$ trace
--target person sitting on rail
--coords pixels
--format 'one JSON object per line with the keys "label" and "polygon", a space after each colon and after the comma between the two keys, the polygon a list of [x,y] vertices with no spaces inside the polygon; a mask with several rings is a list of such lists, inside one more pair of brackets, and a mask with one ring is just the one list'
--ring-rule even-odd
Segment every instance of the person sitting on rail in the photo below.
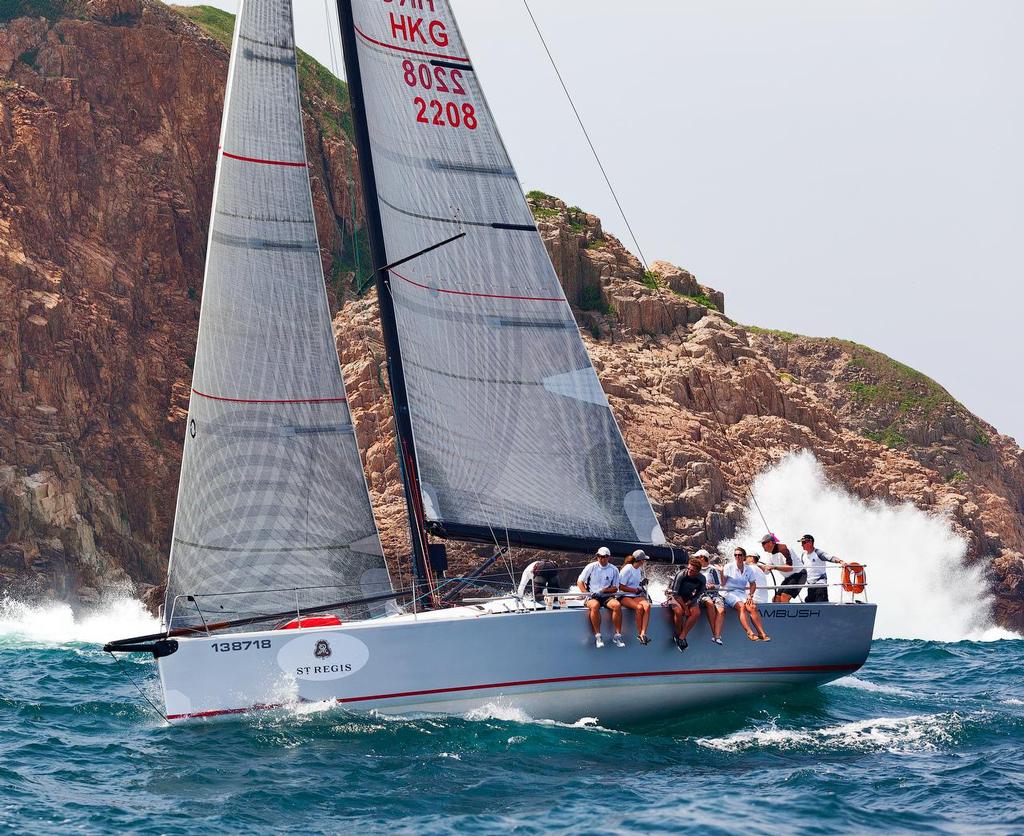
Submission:
{"label": "person sitting on rail", "polygon": [[805,602],[810,603],[829,603],[826,566],[830,563],[846,566],[848,563],[815,547],[815,541],[813,535],[805,534],[800,540],[803,551],[803,560],[806,570],[808,587]]}
{"label": "person sitting on rail", "polygon": [[704,607],[709,625],[711,629],[711,641],[719,645],[723,644],[721,637],[722,628],[724,623],[725,605],[721,595],[721,588],[723,584],[722,567],[722,559],[718,556],[712,557],[706,550],[702,549],[693,555],[700,558],[702,565],[702,571],[706,584],[706,591],[698,600],[698,605]]}
{"label": "person sitting on rail", "polygon": [[776,603],[787,603],[792,599],[798,597],[807,581],[807,571],[802,567],[800,559],[794,560],[787,544],[780,543],[774,535],[766,534],[761,541],[762,548],[767,554],[764,562],[770,566],[773,571],[782,575],[781,583],[772,584],[778,587],[772,600]]}
{"label": "person sitting on rail", "polygon": [[[765,633],[754,598],[757,586],[757,577],[746,562],[747,554],[744,548],[736,547],[734,551],[735,562],[725,568],[725,599],[726,605],[737,610],[742,627],[751,641],[771,641],[770,637]],[[756,635],[750,628],[750,622],[752,620],[760,635]]]}
{"label": "person sitting on rail", "polygon": [[754,603],[767,603],[772,602],[774,595],[774,591],[768,587],[774,586],[774,583],[769,583],[769,578],[763,569],[768,568],[768,564],[759,562],[755,556],[747,554],[746,562],[751,568],[757,578],[757,588],[755,592],[754,599]]}
{"label": "person sitting on rail", "polygon": [[699,619],[700,613],[699,600],[706,590],[706,581],[701,571],[702,567],[700,558],[691,557],[685,569],[680,569],[675,575],[669,588],[669,605],[672,609],[674,629],[674,640],[677,648],[681,653],[688,648],[687,635]]}
{"label": "person sitting on rail", "polygon": [[529,564],[523,571],[517,593],[519,598],[523,598],[527,591],[532,587],[534,600],[542,601],[545,593],[559,593],[564,591],[559,582],[559,572],[557,564],[548,559],[540,559]]}
{"label": "person sitting on rail", "polygon": [[604,647],[601,631],[601,607],[610,609],[614,628],[613,643],[618,647],[626,647],[621,634],[622,616],[621,606],[615,595],[618,591],[619,571],[610,561],[610,550],[606,547],[600,547],[597,552],[596,559],[585,567],[578,579],[577,586],[580,591],[589,594],[586,602],[597,648]]}
{"label": "person sitting on rail", "polygon": [[638,549],[625,559],[624,563],[619,572],[619,601],[621,605],[634,611],[637,625],[637,639],[643,645],[647,645],[651,642],[647,635],[651,605],[645,590],[645,581],[643,575],[643,567],[648,558],[643,550]]}

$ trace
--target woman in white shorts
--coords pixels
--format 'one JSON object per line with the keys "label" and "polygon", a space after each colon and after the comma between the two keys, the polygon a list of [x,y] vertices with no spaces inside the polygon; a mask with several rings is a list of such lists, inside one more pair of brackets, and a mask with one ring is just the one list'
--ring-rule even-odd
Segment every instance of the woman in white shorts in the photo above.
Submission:
{"label": "woman in white shorts", "polygon": [[[741,547],[737,547],[734,551],[735,562],[726,567],[724,599],[727,607],[737,610],[742,627],[751,641],[770,641],[771,639],[764,630],[754,598],[757,586],[757,576],[746,562],[747,552]],[[760,635],[755,634],[750,625],[751,621]]]}
{"label": "woman in white shorts", "polygon": [[643,575],[642,568],[648,556],[641,550],[637,550],[631,555],[626,557],[619,576],[619,600],[622,606],[634,612],[636,620],[638,639],[642,645],[647,645],[651,642],[647,635],[647,629],[650,617],[651,605],[643,589]]}

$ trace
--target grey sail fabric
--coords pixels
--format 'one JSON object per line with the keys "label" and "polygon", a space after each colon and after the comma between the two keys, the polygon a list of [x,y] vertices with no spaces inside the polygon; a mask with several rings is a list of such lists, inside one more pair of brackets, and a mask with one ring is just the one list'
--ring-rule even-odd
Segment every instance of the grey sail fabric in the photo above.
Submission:
{"label": "grey sail fabric", "polygon": [[438,528],[463,526],[491,530],[500,542],[505,530],[542,533],[564,542],[603,539],[661,545],[665,540],[587,353],[477,79],[447,0],[352,0],[353,18],[387,258],[392,263],[464,231],[467,237],[413,260],[390,273],[425,517]]}
{"label": "grey sail fabric", "polygon": [[[172,628],[336,602],[392,591],[368,496],[333,336],[315,227],[300,111],[291,0],[242,0],[237,18],[214,199],[200,325],[165,601],[165,622]],[[369,613],[364,607],[347,615],[355,618]]]}

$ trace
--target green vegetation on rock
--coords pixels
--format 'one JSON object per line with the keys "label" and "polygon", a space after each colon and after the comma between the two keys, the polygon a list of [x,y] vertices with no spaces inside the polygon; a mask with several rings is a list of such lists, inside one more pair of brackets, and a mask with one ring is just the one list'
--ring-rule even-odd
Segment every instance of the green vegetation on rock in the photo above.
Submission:
{"label": "green vegetation on rock", "polygon": [[867,431],[863,433],[865,437],[877,443],[880,443],[887,447],[891,448],[907,446],[908,440],[896,429],[895,425],[892,425],[879,432]]}
{"label": "green vegetation on rock", "polygon": [[[328,136],[352,135],[352,126],[347,84],[339,79],[328,69],[302,50],[297,50],[298,70],[303,105],[309,110],[314,110],[320,115],[322,131]],[[173,10],[194,22],[214,39],[230,49],[234,31],[235,15],[210,6],[170,6]]]}
{"label": "green vegetation on rock", "polygon": [[642,282],[644,286],[652,290],[655,290],[659,288],[658,274],[652,271],[648,270],[643,273]]}
{"label": "green vegetation on rock", "polygon": [[784,343],[788,343],[800,337],[801,335],[791,332],[780,330],[768,329],[750,325],[744,325],[743,328],[749,332],[758,335],[772,337],[778,339]]}
{"label": "green vegetation on rock", "polygon": [[0,22],[6,22],[21,17],[30,17],[35,18],[42,17],[52,20],[68,15],[64,3],[59,0],[0,0]]}
{"label": "green vegetation on rock", "polygon": [[606,315],[611,313],[610,307],[605,300],[600,287],[593,285],[586,285],[581,289],[579,307],[585,311],[596,311]]}
{"label": "green vegetation on rock", "polygon": [[850,354],[847,370],[854,375],[862,371],[874,382],[853,381],[848,384],[854,403],[865,406],[878,406],[895,405],[900,413],[913,415],[926,419],[936,416],[943,407],[952,406],[963,408],[946,390],[933,380],[922,373],[879,352],[851,341],[832,339],[828,341]]}

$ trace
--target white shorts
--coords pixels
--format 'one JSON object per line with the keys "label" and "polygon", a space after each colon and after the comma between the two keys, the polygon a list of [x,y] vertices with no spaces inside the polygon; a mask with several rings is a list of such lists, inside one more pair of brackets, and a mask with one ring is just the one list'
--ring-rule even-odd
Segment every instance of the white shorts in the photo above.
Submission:
{"label": "white shorts", "polygon": [[746,604],[749,595],[744,591],[733,591],[726,591],[723,596],[726,604],[729,608],[734,608],[739,603]]}

